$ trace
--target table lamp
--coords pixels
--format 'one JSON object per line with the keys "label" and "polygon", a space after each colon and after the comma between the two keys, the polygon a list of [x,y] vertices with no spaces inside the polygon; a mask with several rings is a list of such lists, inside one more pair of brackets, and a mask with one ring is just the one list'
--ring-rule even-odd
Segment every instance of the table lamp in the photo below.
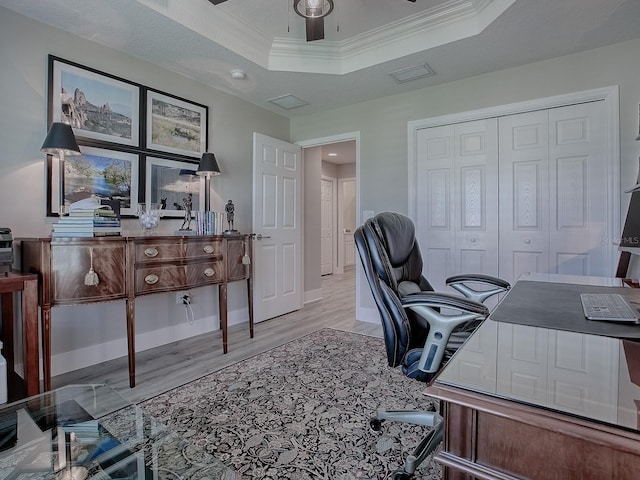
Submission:
{"label": "table lamp", "polygon": [[196,173],[201,176],[205,176],[205,211],[210,211],[210,184],[211,176],[218,175],[221,173],[216,159],[214,154],[208,152],[203,154],[198,168]]}
{"label": "table lamp", "polygon": [[53,155],[58,155],[59,159],[59,216],[65,216],[64,181],[64,165],[65,155],[80,155],[81,153],[71,126],[61,122],[53,122],[50,127],[41,149],[42,152]]}

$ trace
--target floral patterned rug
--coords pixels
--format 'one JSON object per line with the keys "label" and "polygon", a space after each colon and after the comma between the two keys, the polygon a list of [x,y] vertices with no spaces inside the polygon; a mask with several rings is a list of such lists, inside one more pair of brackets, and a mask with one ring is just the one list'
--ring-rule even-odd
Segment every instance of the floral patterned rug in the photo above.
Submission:
{"label": "floral patterned rug", "polygon": [[[403,409],[425,409],[430,402],[422,393],[425,384],[404,377],[400,371],[387,365],[382,339],[330,329],[323,329],[206,376],[141,403],[142,407],[177,433],[234,469],[243,479],[294,480],[321,479],[344,480],[389,478],[424,435],[425,427],[386,422],[379,433],[369,429],[369,418],[378,408]],[[441,468],[429,458],[416,472],[416,480],[433,480],[441,478]]]}

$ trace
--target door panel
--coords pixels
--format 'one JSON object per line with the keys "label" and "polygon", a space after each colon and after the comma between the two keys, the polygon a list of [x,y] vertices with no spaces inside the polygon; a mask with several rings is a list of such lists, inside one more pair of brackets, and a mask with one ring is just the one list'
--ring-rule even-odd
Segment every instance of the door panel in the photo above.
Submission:
{"label": "door panel", "polygon": [[257,234],[254,244],[254,316],[257,323],[301,308],[303,291],[301,250],[302,240],[301,209],[301,147],[254,132],[253,185],[253,233]]}
{"label": "door panel", "polygon": [[333,215],[334,210],[333,199],[334,194],[333,189],[333,183],[331,180],[321,179],[321,275],[333,274],[334,256],[334,237],[333,226],[334,222]]}
{"label": "door panel", "polygon": [[500,276],[512,283],[525,272],[548,272],[550,263],[549,254],[549,207],[548,110],[506,116],[499,119],[500,221]]}
{"label": "door panel", "polygon": [[491,162],[497,157],[497,123],[496,118],[422,130],[418,132],[418,159],[417,172],[419,184],[428,185],[428,188],[418,190],[416,217],[416,232],[425,254],[425,275],[437,290],[445,290],[445,279],[452,274],[471,272],[482,272],[496,276],[498,270],[497,253],[497,212],[494,206],[497,202],[497,164]]}
{"label": "door panel", "polygon": [[605,180],[607,176],[607,161],[605,157],[604,119],[604,102],[593,102],[584,104],[558,108],[550,110],[550,142],[549,153],[551,170],[555,174],[550,176],[550,197],[552,204],[550,211],[550,255],[556,267],[552,272],[582,275],[611,276],[612,272],[607,264],[607,190]]}

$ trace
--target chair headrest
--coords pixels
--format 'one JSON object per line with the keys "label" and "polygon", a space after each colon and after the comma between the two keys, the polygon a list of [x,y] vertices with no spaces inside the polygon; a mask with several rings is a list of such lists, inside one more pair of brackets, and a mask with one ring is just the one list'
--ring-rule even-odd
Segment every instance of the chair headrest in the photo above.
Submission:
{"label": "chair headrest", "polygon": [[383,242],[390,261],[393,267],[397,267],[403,264],[413,251],[415,243],[415,227],[411,219],[403,215],[392,212],[382,212],[371,219],[372,224],[378,235]]}

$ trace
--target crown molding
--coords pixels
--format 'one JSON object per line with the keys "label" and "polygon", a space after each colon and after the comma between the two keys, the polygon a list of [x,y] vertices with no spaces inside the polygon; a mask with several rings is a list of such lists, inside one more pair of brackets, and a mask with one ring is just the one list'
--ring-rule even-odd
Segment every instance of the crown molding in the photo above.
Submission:
{"label": "crown molding", "polygon": [[342,75],[476,35],[482,31],[511,5],[516,0],[451,0],[432,8],[342,41],[331,41],[307,42],[303,40],[280,37],[272,39],[263,32],[239,18],[220,9],[213,8],[209,2],[198,0],[134,0],[139,3],[165,16],[215,43],[236,53],[268,70]]}
{"label": "crown molding", "polygon": [[279,37],[275,38],[271,48],[268,69],[273,70],[331,74],[345,74],[385,62],[479,34],[483,30],[510,6],[516,0],[451,0],[441,5],[340,42],[323,41],[319,42],[308,42]]}
{"label": "crown molding", "polygon": [[201,36],[267,69],[271,45],[271,38],[252,25],[220,9],[215,9],[209,1],[197,0],[134,0],[139,3],[159,13],[191,30]]}

